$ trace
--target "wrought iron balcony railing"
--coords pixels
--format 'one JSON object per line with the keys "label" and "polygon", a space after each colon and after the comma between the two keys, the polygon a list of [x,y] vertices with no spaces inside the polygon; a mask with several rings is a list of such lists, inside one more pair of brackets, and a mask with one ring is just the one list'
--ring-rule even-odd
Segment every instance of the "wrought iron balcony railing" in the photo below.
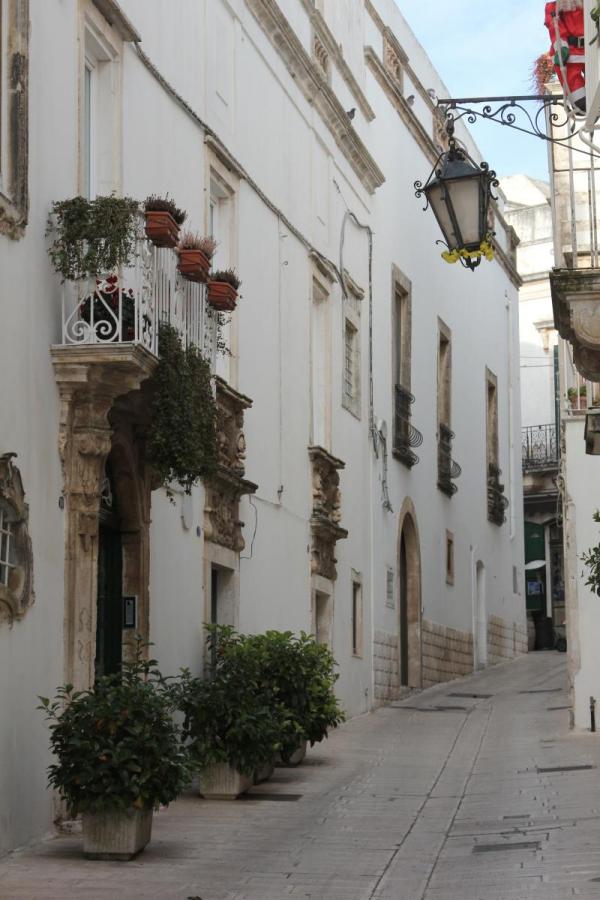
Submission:
{"label": "wrought iron balcony railing", "polygon": [[505,486],[500,482],[501,470],[494,464],[490,463],[488,466],[487,491],[488,519],[495,524],[502,525],[506,520],[506,510],[509,505],[509,501],[504,495]]}
{"label": "wrought iron balcony railing", "polygon": [[442,492],[451,497],[457,492],[458,487],[452,482],[459,477],[462,471],[461,466],[452,459],[452,442],[454,438],[454,433],[447,425],[440,423],[438,427],[438,487]]}
{"label": "wrought iron balcony railing", "polygon": [[200,348],[206,358],[214,362],[217,338],[217,314],[206,304],[206,285],[184,279],[177,269],[177,254],[173,249],[156,247],[143,236],[137,240],[135,260],[130,267],[78,282],[67,282],[63,285],[62,308],[62,345],[100,344],[104,345],[130,343],[144,345],[153,355],[158,355],[158,332],[160,323],[168,322],[177,329],[185,346],[194,345]]}
{"label": "wrought iron balcony railing", "polygon": [[411,407],[415,399],[413,395],[400,385],[395,385],[395,394],[394,426],[393,447],[393,455],[400,461],[410,468],[419,463],[419,457],[414,453],[412,448],[420,447],[423,442],[423,434],[411,424]]}
{"label": "wrought iron balcony railing", "polygon": [[522,428],[522,466],[524,472],[546,469],[554,469],[558,467],[558,454],[557,435],[555,423],[536,426],[529,426]]}

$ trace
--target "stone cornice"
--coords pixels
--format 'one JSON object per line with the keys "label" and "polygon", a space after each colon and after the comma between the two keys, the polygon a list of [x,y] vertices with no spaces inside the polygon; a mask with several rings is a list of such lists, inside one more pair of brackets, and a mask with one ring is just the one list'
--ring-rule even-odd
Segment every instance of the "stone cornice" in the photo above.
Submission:
{"label": "stone cornice", "polygon": [[307,101],[312,104],[324,121],[341,151],[368,192],[372,193],[385,182],[385,177],[353,127],[344,108],[314,62],[304,48],[275,0],[246,0],[247,5],[287,67]]}
{"label": "stone cornice", "polygon": [[375,118],[375,114],[364,93],[354,76],[343,55],[341,47],[337,43],[322,14],[314,6],[311,0],[301,0],[308,16],[315,31],[325,47],[330,57],[335,63],[342,77],[357,103],[359,108],[367,120],[371,121]]}
{"label": "stone cornice", "polygon": [[399,86],[390,75],[372,47],[365,47],[365,59],[368,67],[386,94],[403,121],[421,148],[433,165],[436,161],[440,151],[406,101]]}
{"label": "stone cornice", "polygon": [[109,24],[114,28],[124,41],[137,43],[141,41],[141,37],[116,0],[92,0],[93,3]]}

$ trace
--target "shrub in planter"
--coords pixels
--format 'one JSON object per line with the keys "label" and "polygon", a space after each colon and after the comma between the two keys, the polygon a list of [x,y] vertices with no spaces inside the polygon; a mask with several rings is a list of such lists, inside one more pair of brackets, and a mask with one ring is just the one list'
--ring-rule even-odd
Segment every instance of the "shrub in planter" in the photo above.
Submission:
{"label": "shrub in planter", "polygon": [[98,196],[94,200],[78,197],[54,203],[48,225],[48,233],[55,236],[48,252],[55,269],[61,275],[63,280],[76,281],[92,276],[105,276],[120,267],[130,265],[135,255],[136,242],[139,235],[138,222],[138,202],[128,197],[111,196]]}
{"label": "shrub in planter", "polygon": [[203,283],[207,280],[212,257],[218,244],[214,239],[200,236],[191,232],[185,232],[180,241],[178,247],[179,262],[178,267],[182,275],[190,280]]}
{"label": "shrub in planter", "polygon": [[208,302],[213,308],[223,312],[232,311],[236,308],[239,287],[241,283],[239,278],[233,269],[216,271],[208,282]]}
{"label": "shrub in planter", "polygon": [[312,745],[326,737],[329,729],[337,726],[345,718],[334,692],[334,686],[338,676],[335,672],[335,661],[329,649],[303,632],[298,637],[290,632],[269,631],[263,634],[242,636],[239,640],[255,649],[261,661],[262,671],[262,682],[274,696],[276,703],[286,709],[290,715],[283,721],[288,730],[281,733],[281,756],[284,762],[293,762],[296,753],[303,743],[308,741]]}
{"label": "shrub in planter", "polygon": [[84,299],[79,309],[81,319],[94,328],[95,334],[100,341],[133,341],[135,337],[135,297],[132,289],[121,291],[120,334],[118,334],[119,314],[119,287],[118,276],[114,275],[104,280],[97,279],[95,291]]}
{"label": "shrub in planter", "polygon": [[129,858],[141,849],[150,838],[152,810],[173,800],[189,780],[188,760],[181,744],[179,730],[173,720],[173,691],[156,668],[154,660],[142,660],[140,645],[134,663],[125,664],[121,673],[99,678],[91,690],[75,692],[70,684],[59,688],[56,699],[40,698],[51,731],[50,746],[57,760],[49,768],[49,784],[58,790],[73,814],[83,813],[84,853],[97,858]]}
{"label": "shrub in planter", "polygon": [[173,326],[163,322],[159,330],[159,364],[151,380],[151,416],[146,451],[148,460],[154,469],[159,482],[168,490],[170,482],[178,482],[188,494],[195,483],[216,473],[218,460],[216,426],[216,405],[212,390],[210,366],[195,346],[183,348],[179,334]]}
{"label": "shrub in planter", "polygon": [[286,731],[288,712],[278,704],[268,685],[263,682],[259,649],[241,641],[229,639],[229,629],[219,630],[212,629],[209,646],[214,663],[211,679],[194,678],[186,669],[182,674],[178,704],[184,715],[183,733],[189,744],[190,757],[200,771],[200,792],[205,796],[233,798],[252,784],[254,774],[271,761],[279,750],[282,731]]}
{"label": "shrub in planter", "polygon": [[146,235],[156,246],[174,248],[178,242],[180,228],[187,216],[186,212],[178,207],[168,196],[162,197],[155,195],[149,195],[144,204],[146,223]]}

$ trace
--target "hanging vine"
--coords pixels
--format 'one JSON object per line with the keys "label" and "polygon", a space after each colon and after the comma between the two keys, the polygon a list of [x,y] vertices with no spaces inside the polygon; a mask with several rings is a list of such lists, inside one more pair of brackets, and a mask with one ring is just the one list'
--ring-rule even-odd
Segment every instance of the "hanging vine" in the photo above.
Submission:
{"label": "hanging vine", "polygon": [[151,405],[151,421],[147,445],[147,456],[161,484],[169,492],[170,484],[179,483],[188,494],[198,481],[215,473],[218,461],[216,427],[216,405],[212,390],[210,366],[195,345],[184,348],[177,330],[164,322],[159,328],[159,364],[152,378],[153,394]]}

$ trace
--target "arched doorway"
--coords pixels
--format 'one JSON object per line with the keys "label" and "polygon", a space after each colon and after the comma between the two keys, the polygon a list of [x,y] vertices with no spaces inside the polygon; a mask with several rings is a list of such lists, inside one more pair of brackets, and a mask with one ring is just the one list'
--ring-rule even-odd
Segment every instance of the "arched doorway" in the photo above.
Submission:
{"label": "arched doorway", "polygon": [[476,629],[475,652],[476,656],[475,661],[477,669],[487,666],[487,633],[486,586],[485,565],[479,560],[476,565],[475,583],[476,593]]}
{"label": "arched doorway", "polygon": [[401,686],[418,688],[422,686],[421,629],[421,597],[420,548],[414,510],[410,501],[406,501],[401,514],[398,551],[399,593],[399,622],[400,682]]}

